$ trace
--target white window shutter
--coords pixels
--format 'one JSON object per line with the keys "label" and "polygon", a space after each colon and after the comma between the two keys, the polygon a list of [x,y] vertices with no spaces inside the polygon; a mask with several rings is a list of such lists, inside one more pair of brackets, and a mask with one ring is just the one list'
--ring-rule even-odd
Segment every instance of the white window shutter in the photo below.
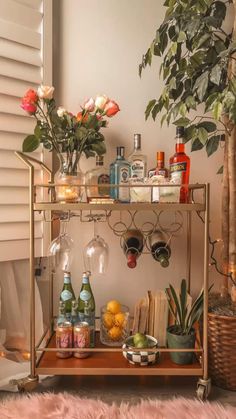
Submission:
{"label": "white window shutter", "polygon": [[[28,88],[37,88],[39,84],[52,85],[52,0],[0,0],[0,261],[24,259],[29,257],[29,209],[28,205],[29,199],[28,189],[29,183],[28,170],[14,154],[14,150],[21,150],[24,137],[28,134],[33,133],[35,122],[34,118],[26,115],[20,107],[20,99]],[[45,255],[48,244],[48,225],[42,221],[42,216],[36,213],[35,232],[36,257]],[[51,164],[51,154],[44,152],[41,148],[33,153],[34,157],[45,162],[49,167]],[[35,182],[44,183],[47,179],[39,167],[35,169]]]}

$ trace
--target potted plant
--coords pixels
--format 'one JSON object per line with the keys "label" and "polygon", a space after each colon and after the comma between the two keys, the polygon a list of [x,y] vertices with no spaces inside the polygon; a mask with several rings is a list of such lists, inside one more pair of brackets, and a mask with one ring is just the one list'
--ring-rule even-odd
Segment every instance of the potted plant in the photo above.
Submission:
{"label": "potted plant", "polygon": [[77,202],[81,197],[81,193],[82,188],[78,187],[83,183],[83,176],[79,167],[79,161],[82,153],[88,158],[97,155],[103,155],[106,151],[105,140],[104,135],[100,132],[101,128],[106,127],[108,122],[107,118],[114,116],[120,110],[118,104],[104,95],[98,96],[94,99],[90,98],[81,106],[81,110],[75,115],[61,107],[57,108],[54,97],[54,87],[50,86],[40,86],[37,90],[29,89],[25,94],[21,101],[21,107],[31,116],[35,116],[36,124],[33,134],[26,136],[23,142],[22,148],[24,152],[30,152],[34,151],[42,144],[45,149],[55,152],[60,162],[60,168],[58,173],[55,177],[55,182],[59,184],[64,184],[68,186],[57,187],[57,199],[66,202]]}
{"label": "potted plant", "polygon": [[[187,296],[188,296],[186,279],[182,279],[180,291],[178,296],[174,288],[171,284],[169,285],[170,293],[168,293],[165,289],[168,300],[169,308],[175,320],[175,324],[167,328],[167,344],[170,349],[194,349],[196,336],[194,328],[195,322],[199,321],[203,311],[203,289],[190,308],[187,303]],[[177,364],[189,364],[193,362],[194,358],[194,352],[171,352],[170,355],[173,362]],[[172,301],[175,304],[173,309]]]}

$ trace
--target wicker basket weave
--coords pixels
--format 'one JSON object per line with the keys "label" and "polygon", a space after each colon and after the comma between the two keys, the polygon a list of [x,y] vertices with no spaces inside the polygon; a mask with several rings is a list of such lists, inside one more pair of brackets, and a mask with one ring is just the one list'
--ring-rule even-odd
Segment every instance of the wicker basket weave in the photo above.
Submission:
{"label": "wicker basket weave", "polygon": [[236,318],[234,317],[221,316],[210,313],[208,314],[209,352],[209,374],[214,384],[225,389],[236,391]]}

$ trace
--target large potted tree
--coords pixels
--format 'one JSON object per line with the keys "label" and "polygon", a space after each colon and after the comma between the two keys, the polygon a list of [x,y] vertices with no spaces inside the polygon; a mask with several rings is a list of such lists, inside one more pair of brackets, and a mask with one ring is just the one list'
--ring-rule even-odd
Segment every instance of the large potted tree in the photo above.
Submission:
{"label": "large potted tree", "polygon": [[[185,127],[185,142],[191,141],[192,152],[205,148],[208,156],[216,152],[220,144],[224,145],[224,163],[217,173],[223,173],[222,206],[222,235],[223,245],[221,267],[214,258],[213,263],[222,275],[220,313],[209,314],[210,371],[214,381],[221,386],[236,390],[236,358],[233,353],[236,343],[236,310],[233,304],[229,303],[229,282],[232,301],[236,303],[236,20],[232,21],[236,8],[236,0],[166,0],[164,4],[166,11],[165,17],[147,51],[139,67],[139,75],[148,66],[152,65],[154,56],[162,56],[160,74],[164,81],[164,87],[159,97],[151,99],[146,108],[146,119],[150,116],[155,120],[158,113],[162,113],[161,124],[165,122]],[[224,312],[222,306],[230,306],[230,310]],[[213,248],[216,241],[211,241]]]}

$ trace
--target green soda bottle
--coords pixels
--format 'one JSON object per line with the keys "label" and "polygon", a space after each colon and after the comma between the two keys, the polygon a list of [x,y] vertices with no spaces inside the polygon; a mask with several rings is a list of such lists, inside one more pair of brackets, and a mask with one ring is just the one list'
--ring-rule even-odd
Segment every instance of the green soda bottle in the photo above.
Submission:
{"label": "green soda bottle", "polygon": [[60,295],[60,301],[63,301],[65,304],[66,318],[70,320],[72,308],[72,301],[75,300],[75,296],[73,288],[71,282],[71,273],[69,272],[64,272],[64,282],[62,291]]}
{"label": "green soda bottle", "polygon": [[90,346],[93,347],[95,346],[95,301],[91,287],[90,283],[89,278],[91,274],[90,272],[84,272],[82,278],[82,285],[79,296],[78,301],[78,310],[79,318],[80,322],[86,322],[89,324],[90,328]]}

